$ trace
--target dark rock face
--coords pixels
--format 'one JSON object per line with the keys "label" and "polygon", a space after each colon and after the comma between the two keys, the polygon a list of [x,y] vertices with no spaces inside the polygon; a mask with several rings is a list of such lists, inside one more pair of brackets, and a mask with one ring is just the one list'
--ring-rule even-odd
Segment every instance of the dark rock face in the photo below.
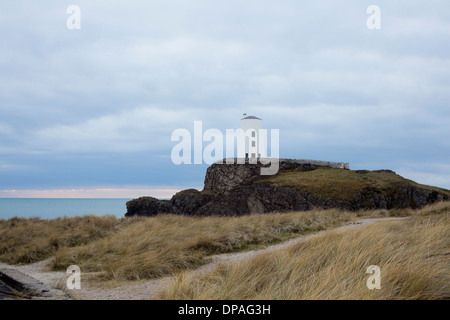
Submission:
{"label": "dark rock face", "polygon": [[[449,201],[449,193],[419,187],[411,183],[406,183],[402,185],[391,185],[386,189],[370,186],[361,188],[350,198],[331,197],[307,191],[297,187],[276,184],[259,180],[262,164],[214,164],[207,169],[203,191],[192,189],[184,190],[173,196],[171,200],[160,200],[150,197],[143,197],[127,202],[127,211],[126,216],[152,216],[162,213],[203,216],[216,215],[222,215],[226,216],[259,213],[298,211],[304,211],[316,208],[339,208],[345,210],[374,209],[409,208],[418,208],[437,201]],[[317,169],[320,165],[310,163],[280,160],[280,170],[286,170],[309,171]],[[379,170],[375,172],[395,175],[395,172],[388,170]],[[358,169],[357,174],[366,175],[372,171]]]}
{"label": "dark rock face", "polygon": [[204,185],[204,189],[219,193],[228,193],[237,187],[251,184],[254,179],[260,175],[261,164],[212,164],[207,170]]}
{"label": "dark rock face", "polygon": [[400,187],[396,190],[392,190],[388,195],[384,194],[375,188],[366,188],[362,190],[358,194],[349,209],[377,209],[406,208],[411,208],[416,209],[437,201],[445,201],[449,200],[448,195],[440,194],[438,192],[411,186],[412,187]]}
{"label": "dark rock face", "polygon": [[[254,164],[250,164],[212,164],[207,170],[204,185],[204,189],[214,192],[227,194],[229,193],[238,187],[247,186],[252,184],[256,178],[260,177],[260,173],[261,167],[265,166],[260,163]],[[294,170],[305,171],[314,170],[321,166],[311,163],[295,162],[295,160],[282,159],[279,163],[279,170]]]}
{"label": "dark rock face", "polygon": [[124,216],[153,216],[163,212],[166,213],[173,213],[172,208],[168,200],[159,200],[155,198],[151,197],[141,197],[127,202],[127,212]]}
{"label": "dark rock face", "polygon": [[188,189],[180,192],[174,195],[170,201],[170,203],[172,206],[172,211],[177,214],[193,215],[203,206],[214,198],[210,195],[205,193],[201,193],[200,191],[193,189]]}

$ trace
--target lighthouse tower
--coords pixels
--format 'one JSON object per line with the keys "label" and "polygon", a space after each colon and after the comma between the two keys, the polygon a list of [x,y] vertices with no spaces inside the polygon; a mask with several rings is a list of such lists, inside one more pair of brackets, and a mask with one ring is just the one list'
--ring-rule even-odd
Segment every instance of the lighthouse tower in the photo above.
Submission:
{"label": "lighthouse tower", "polygon": [[266,138],[262,135],[260,130],[262,129],[262,119],[254,116],[249,116],[244,112],[243,117],[240,121],[240,127],[245,133],[245,158],[266,158],[265,142],[261,140]]}

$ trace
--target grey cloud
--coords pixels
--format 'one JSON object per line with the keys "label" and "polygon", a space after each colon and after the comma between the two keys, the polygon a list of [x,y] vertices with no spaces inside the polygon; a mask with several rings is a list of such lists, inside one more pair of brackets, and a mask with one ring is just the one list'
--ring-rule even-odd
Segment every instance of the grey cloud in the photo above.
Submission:
{"label": "grey cloud", "polygon": [[391,154],[393,160],[408,157],[419,148],[429,154],[415,154],[416,161],[428,162],[428,156],[440,161],[449,150],[448,133],[450,89],[450,64],[448,55],[450,43],[449,13],[446,1],[437,1],[432,5],[422,1],[378,1],[382,11],[382,31],[366,29],[367,4],[359,1],[317,1],[305,3],[297,1],[144,1],[122,2],[78,0],[82,13],[82,30],[69,31],[65,28],[66,8],[70,3],[5,2],[0,5],[0,33],[4,42],[0,55],[0,153],[15,158],[23,154],[46,153],[52,154],[113,152],[120,154],[147,151],[160,157],[171,147],[170,136],[172,128],[189,127],[194,120],[203,120],[206,126],[222,129],[235,127],[242,112],[254,113],[262,117],[266,126],[280,128],[286,153],[293,154],[288,146],[298,145],[299,155],[324,147],[318,156],[327,156],[327,150],[339,147],[362,164],[375,153]]}

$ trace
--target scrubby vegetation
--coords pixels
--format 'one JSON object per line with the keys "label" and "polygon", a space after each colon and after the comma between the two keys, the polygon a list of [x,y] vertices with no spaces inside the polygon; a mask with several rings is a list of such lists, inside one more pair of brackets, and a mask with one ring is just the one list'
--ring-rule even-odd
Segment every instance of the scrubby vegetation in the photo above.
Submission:
{"label": "scrubby vegetation", "polygon": [[55,254],[60,248],[80,246],[99,238],[103,237],[114,232],[121,223],[118,219],[112,216],[86,216],[82,217],[61,218],[49,220],[34,218],[13,218],[6,220],[0,220],[0,261],[13,264],[25,264],[43,260]]}
{"label": "scrubby vegetation", "polygon": [[174,273],[180,270],[194,267],[206,263],[208,255],[245,250],[257,246],[275,243],[296,235],[307,233],[334,227],[352,219],[356,215],[336,210],[258,215],[250,215],[239,217],[192,217],[169,215],[161,215],[150,218],[132,218],[130,223],[117,232],[102,239],[96,240],[86,245],[74,248],[62,248],[55,252],[54,269],[61,269],[72,264],[77,264],[85,271],[104,271],[106,279],[123,280],[132,280],[153,278]]}
{"label": "scrubby vegetation", "polygon": [[[110,280],[119,284],[125,281],[156,278],[167,275],[176,275],[177,279],[163,297],[169,299],[332,299],[357,299],[448,298],[450,245],[449,222],[450,202],[439,202],[421,209],[373,210],[350,212],[335,209],[300,212],[246,215],[238,217],[200,217],[169,215],[124,218],[89,216],[48,220],[15,218],[0,221],[0,261],[12,264],[25,264],[52,258],[49,266],[55,270],[65,270],[69,265],[76,264],[85,272],[98,272],[97,280]],[[385,217],[389,216],[409,216],[406,220],[378,223],[362,229],[325,235],[277,252],[261,255],[249,261],[221,267],[216,271],[199,278],[191,277],[187,271],[208,262],[210,255],[247,250],[283,241],[296,236],[336,227],[363,217]],[[382,270],[382,290],[367,290],[365,268],[372,264],[379,265]]]}
{"label": "scrubby vegetation", "polygon": [[[223,265],[209,274],[199,277],[186,273],[181,273],[161,297],[165,299],[450,299],[450,230],[449,203],[439,203],[421,210],[406,220],[382,222],[362,228],[339,233],[332,233],[274,252],[259,255],[250,260],[230,265]],[[366,271],[370,265],[378,265],[381,270],[381,290],[369,290],[365,284],[369,276]]]}

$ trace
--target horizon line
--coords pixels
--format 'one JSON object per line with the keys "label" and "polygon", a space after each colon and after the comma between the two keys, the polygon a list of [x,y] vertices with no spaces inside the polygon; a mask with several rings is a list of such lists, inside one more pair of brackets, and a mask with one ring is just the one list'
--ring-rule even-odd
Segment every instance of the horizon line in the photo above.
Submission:
{"label": "horizon line", "polygon": [[171,198],[176,193],[182,190],[181,188],[153,188],[145,187],[123,188],[85,187],[87,188],[47,189],[6,189],[0,190],[0,199],[19,199],[45,198],[52,199],[131,199],[145,196],[149,196],[160,199]]}

